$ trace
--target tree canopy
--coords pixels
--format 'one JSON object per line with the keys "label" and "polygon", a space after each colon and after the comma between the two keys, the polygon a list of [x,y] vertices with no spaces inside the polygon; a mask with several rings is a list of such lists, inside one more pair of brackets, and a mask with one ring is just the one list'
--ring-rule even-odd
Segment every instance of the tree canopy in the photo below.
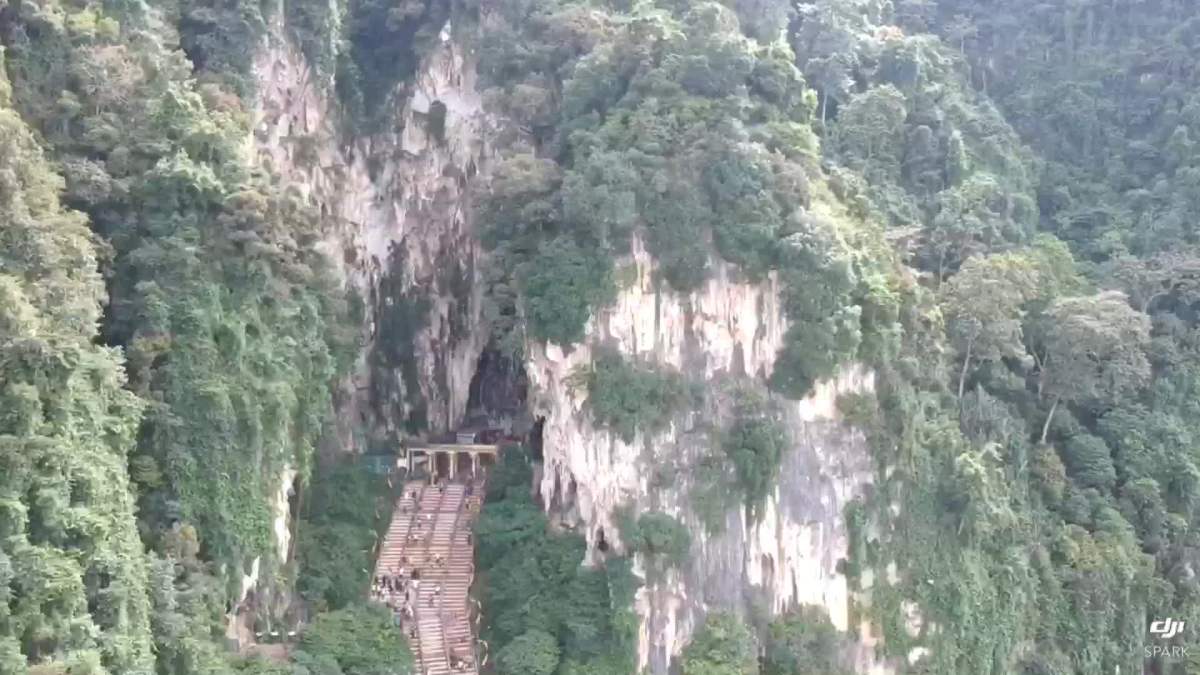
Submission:
{"label": "tree canopy", "polygon": [[[610,551],[590,551],[581,535],[558,531],[530,492],[535,461],[516,452],[494,471],[476,533],[486,635],[500,673],[624,675],[636,667],[636,585],[690,575],[711,534],[738,512],[759,521],[804,428],[791,423],[816,385],[853,362],[872,372],[874,389],[843,398],[838,408],[871,447],[873,483],[845,508],[849,549],[840,566],[854,595],[856,624],[870,625],[879,656],[906,673],[1191,673],[1197,665],[1143,657],[1148,617],[1200,623],[1200,421],[1200,75],[1200,19],[1187,1],[735,0],[287,1],[0,0],[0,671],[47,673],[310,673],[360,675],[408,670],[411,656],[384,613],[359,604],[387,491],[349,463],[315,461],[340,401],[336,382],[356,368],[372,370],[376,407],[390,433],[422,434],[430,424],[415,338],[440,298],[411,293],[400,253],[378,263],[378,309],[369,327],[328,249],[347,226],[311,202],[312,185],[291,185],[255,153],[264,47],[302,59],[308,94],[328,97],[333,142],[368,154],[369,181],[396,180],[395,161],[442,168],[442,157],[407,158],[405,120],[426,53],[441,43],[465,66],[426,126],[442,154],[450,99],[481,104],[477,190],[462,201],[471,267],[450,270],[481,296],[489,346],[516,356],[545,343],[594,355],[571,379],[588,403],[580,419],[632,444],[683,430],[707,441],[670,494],[657,466]],[[771,365],[742,377],[735,397],[698,378],[700,357],[668,369],[642,344],[636,358],[605,345],[604,326],[649,255],[648,289],[675,295],[688,318],[706,311],[693,294],[756,283],[787,323]],[[702,622],[675,664],[687,675],[839,673],[846,641],[818,608],[800,607],[766,618],[750,599],[692,612]],[[312,615],[287,664],[232,659],[220,639],[250,563],[257,561],[260,620],[294,599]],[[296,560],[280,560],[273,527],[282,478],[298,472]],[[370,327],[377,347],[364,359],[357,339]],[[336,182],[339,167],[323,167],[315,180]],[[688,332],[688,356],[708,356]]]}

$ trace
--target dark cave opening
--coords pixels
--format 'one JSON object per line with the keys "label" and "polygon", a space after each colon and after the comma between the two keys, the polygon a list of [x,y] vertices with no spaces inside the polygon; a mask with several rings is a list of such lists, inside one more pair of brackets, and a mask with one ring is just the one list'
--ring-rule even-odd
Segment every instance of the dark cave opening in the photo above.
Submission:
{"label": "dark cave opening", "polygon": [[446,141],[445,127],[447,112],[447,107],[441,100],[436,100],[431,103],[428,116],[427,126],[428,132],[432,135],[439,145],[444,145]]}
{"label": "dark cave opening", "polygon": [[487,347],[481,353],[470,386],[466,411],[458,433],[476,435],[475,442],[498,442],[503,439],[523,439],[529,432],[531,424],[526,406],[528,383],[522,362],[491,347]]}
{"label": "dark cave opening", "polygon": [[538,416],[533,424],[528,437],[528,445],[531,457],[536,461],[541,462],[543,459],[543,431],[545,420],[545,416]]}
{"label": "dark cave opening", "polygon": [[292,525],[292,536],[289,541],[289,550],[288,554],[290,559],[294,552],[296,544],[296,532],[301,519],[304,515],[303,510],[303,495],[302,491],[305,487],[303,479],[298,472],[293,479],[287,495],[289,518],[288,522]]}

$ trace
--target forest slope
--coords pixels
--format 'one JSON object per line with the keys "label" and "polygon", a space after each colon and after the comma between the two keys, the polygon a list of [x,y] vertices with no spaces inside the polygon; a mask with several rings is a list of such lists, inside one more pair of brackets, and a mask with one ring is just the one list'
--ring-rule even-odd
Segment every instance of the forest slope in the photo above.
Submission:
{"label": "forest slope", "polygon": [[[874,486],[845,510],[850,549],[841,565],[862,630],[840,635],[819,608],[797,607],[770,618],[753,596],[717,605],[676,660],[685,674],[837,672],[851,642],[878,637],[878,657],[900,673],[1140,673],[1149,621],[1170,617],[1200,626],[1200,364],[1197,215],[1200,210],[1200,19],[1187,1],[1129,3],[942,0],[736,0],[716,2],[589,0],[230,2],[0,1],[0,665],[0,672],[195,673],[267,668],[231,659],[220,642],[229,609],[247,597],[246,575],[255,570],[262,621],[273,621],[296,596],[319,614],[286,672],[373,673],[406,651],[381,614],[355,606],[384,489],[356,471],[315,466],[315,447],[330,436],[338,383],[359,356],[362,316],[320,243],[339,223],[250,156],[254,53],[269,39],[294,40],[338,112],[338,133],[357,142],[390,132],[427,50],[453,33],[476,52],[499,160],[477,204],[455,191],[489,255],[487,267],[459,267],[443,287],[480,293],[491,349],[524,364],[549,351],[590,355],[572,377],[589,423],[625,440],[655,438],[689,415],[706,418],[710,452],[680,484],[701,486],[686,509],[625,514],[611,540],[548,536],[549,522],[519,488],[529,466],[510,466],[480,533],[482,564],[497,567],[484,592],[502,673],[627,673],[634,654],[631,569],[651,584],[684,567],[695,550],[685,514],[760,518],[789,451],[778,413],[851,364],[871,370],[875,389],[842,396],[840,417],[869,439]],[[769,285],[779,296],[781,347],[762,372],[734,373],[729,387],[610,349],[595,320],[628,285],[630,255],[644,245],[662,292],[687,298],[720,271],[735,283]],[[386,317],[391,359],[371,364],[411,393],[415,329],[441,297],[410,299]],[[272,506],[291,471],[309,496],[295,562],[274,536]],[[391,443],[430,424],[404,405],[386,420]],[[1152,672],[1188,672],[1199,664],[1157,659]],[[557,612],[565,598],[587,599],[579,618]],[[344,645],[367,636],[374,647],[359,654]]]}

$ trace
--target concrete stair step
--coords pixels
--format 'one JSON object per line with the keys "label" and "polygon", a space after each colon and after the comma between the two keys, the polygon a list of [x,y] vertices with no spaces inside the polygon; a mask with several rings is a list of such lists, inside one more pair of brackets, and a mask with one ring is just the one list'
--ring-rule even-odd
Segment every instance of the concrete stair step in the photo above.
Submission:
{"label": "concrete stair step", "polygon": [[[468,498],[464,484],[452,484],[441,490],[423,484],[410,482],[406,485],[380,547],[376,570],[384,573],[401,565],[401,560],[407,559],[406,567],[421,569],[421,582],[413,598],[416,633],[413,648],[419,664],[418,675],[427,672],[431,675],[457,674],[478,675],[477,667],[457,671],[449,667],[449,654],[455,653],[465,657],[473,654],[474,638],[469,617],[469,592],[474,572],[472,543],[469,533],[480,502],[481,489]],[[438,557],[443,561],[440,565],[434,562]],[[440,593],[433,592],[439,586]]]}

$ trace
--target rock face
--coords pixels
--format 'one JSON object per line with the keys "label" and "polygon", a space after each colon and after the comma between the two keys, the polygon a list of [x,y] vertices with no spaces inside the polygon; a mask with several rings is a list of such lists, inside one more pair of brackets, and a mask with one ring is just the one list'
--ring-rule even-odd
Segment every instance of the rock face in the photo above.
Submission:
{"label": "rock face", "polygon": [[329,225],[325,245],[347,283],[364,302],[364,350],[353,379],[345,384],[339,407],[339,447],[362,451],[370,438],[394,439],[403,427],[453,428],[464,412],[473,371],[487,334],[480,321],[480,288],[474,281],[481,251],[471,232],[469,186],[489,155],[471,57],[444,29],[441,43],[425,58],[406,97],[398,97],[393,130],[364,136],[347,133],[332,98],[299,52],[283,39],[281,26],[255,62],[260,101],[255,112],[254,141],[262,161],[318,208]]}
{"label": "rock face", "polygon": [[[770,373],[787,327],[776,279],[747,284],[731,267],[718,264],[705,287],[687,296],[655,288],[653,259],[635,239],[631,261],[637,272],[614,304],[590,319],[587,342],[568,351],[543,343],[527,345],[531,412],[543,420],[544,469],[539,490],[560,523],[581,529],[596,560],[602,541],[618,543],[613,510],[626,505],[672,513],[697,533],[690,566],[642,589],[635,603],[642,621],[638,660],[651,673],[664,673],[709,608],[745,608],[752,597],[776,612],[796,602],[826,606],[835,624],[847,629],[849,594],[836,566],[848,547],[842,509],[872,473],[864,438],[838,422],[835,403],[838,393],[871,391],[872,376],[853,367],[802,402],[781,402],[794,448],[784,458],[780,483],[758,522],[747,524],[738,509],[728,513],[722,534],[707,537],[688,501],[688,466],[712,446],[713,421],[728,413],[715,395],[710,408],[681,416],[667,432],[628,443],[592,425],[581,392],[572,392],[564,381],[574,368],[592,359],[592,344],[605,344],[707,381],[739,376],[763,382]],[[262,161],[334,223],[324,242],[348,284],[362,298],[364,347],[354,376],[344,383],[338,401],[338,449],[362,452],[372,439],[396,438],[419,423],[436,430],[453,428],[464,416],[472,376],[489,331],[481,316],[480,247],[472,232],[470,186],[487,172],[489,121],[477,92],[471,54],[444,29],[442,42],[425,59],[409,95],[396,102],[396,130],[362,137],[344,134],[331,97],[297,51],[276,37],[256,60],[260,98],[255,114],[254,144]],[[859,659],[864,671],[872,667],[865,647]]]}
{"label": "rock face", "polygon": [[[638,663],[652,673],[665,673],[709,608],[740,609],[758,602],[775,614],[796,603],[823,605],[838,628],[850,629],[848,587],[836,565],[847,554],[848,536],[843,515],[844,507],[871,478],[871,464],[864,437],[839,422],[835,403],[839,393],[872,391],[873,377],[857,368],[846,369],[836,380],[819,385],[813,395],[802,401],[780,402],[793,447],[783,458],[779,483],[758,521],[748,524],[739,509],[727,513],[721,534],[709,536],[689,504],[690,468],[712,447],[715,422],[728,414],[715,384],[705,409],[682,416],[665,432],[628,443],[591,423],[583,393],[564,384],[571,371],[593,358],[589,345],[577,346],[567,354],[556,346],[531,345],[528,366],[535,414],[543,419],[544,468],[540,487],[545,504],[552,505],[565,525],[579,527],[595,554],[600,543],[617,540],[614,511],[623,506],[668,512],[690,527],[695,536],[690,566],[642,588],[635,603],[641,620]],[[755,285],[740,280],[729,266],[717,264],[713,278],[689,296],[655,288],[654,262],[636,240],[631,261],[636,270],[635,280],[620,293],[616,303],[592,318],[587,330],[591,341],[617,348],[624,354],[677,368],[691,377],[714,383],[725,377],[749,377],[762,383],[770,373],[787,327],[781,309],[779,285],[773,277]],[[876,667],[866,647],[855,656],[863,672]]]}
{"label": "rock face", "polygon": [[[427,56],[411,84],[411,95],[399,97],[393,126],[388,132],[359,136],[347,131],[325,78],[318,77],[288,39],[280,17],[273,26],[254,63],[258,95],[253,113],[252,147],[262,165],[278,177],[279,183],[319,211],[327,228],[323,245],[347,286],[360,301],[362,347],[353,374],[340,384],[335,400],[337,429],[326,451],[363,453],[391,446],[408,430],[453,428],[464,413],[477,360],[489,333],[480,318],[481,292],[475,280],[480,250],[471,230],[469,187],[489,155],[471,58],[444,30],[440,44]],[[296,471],[286,467],[280,476],[274,529],[280,562],[288,559],[292,529],[288,501]],[[248,635],[237,607],[229,616],[229,636]],[[258,584],[258,559],[242,584],[242,602]]]}

